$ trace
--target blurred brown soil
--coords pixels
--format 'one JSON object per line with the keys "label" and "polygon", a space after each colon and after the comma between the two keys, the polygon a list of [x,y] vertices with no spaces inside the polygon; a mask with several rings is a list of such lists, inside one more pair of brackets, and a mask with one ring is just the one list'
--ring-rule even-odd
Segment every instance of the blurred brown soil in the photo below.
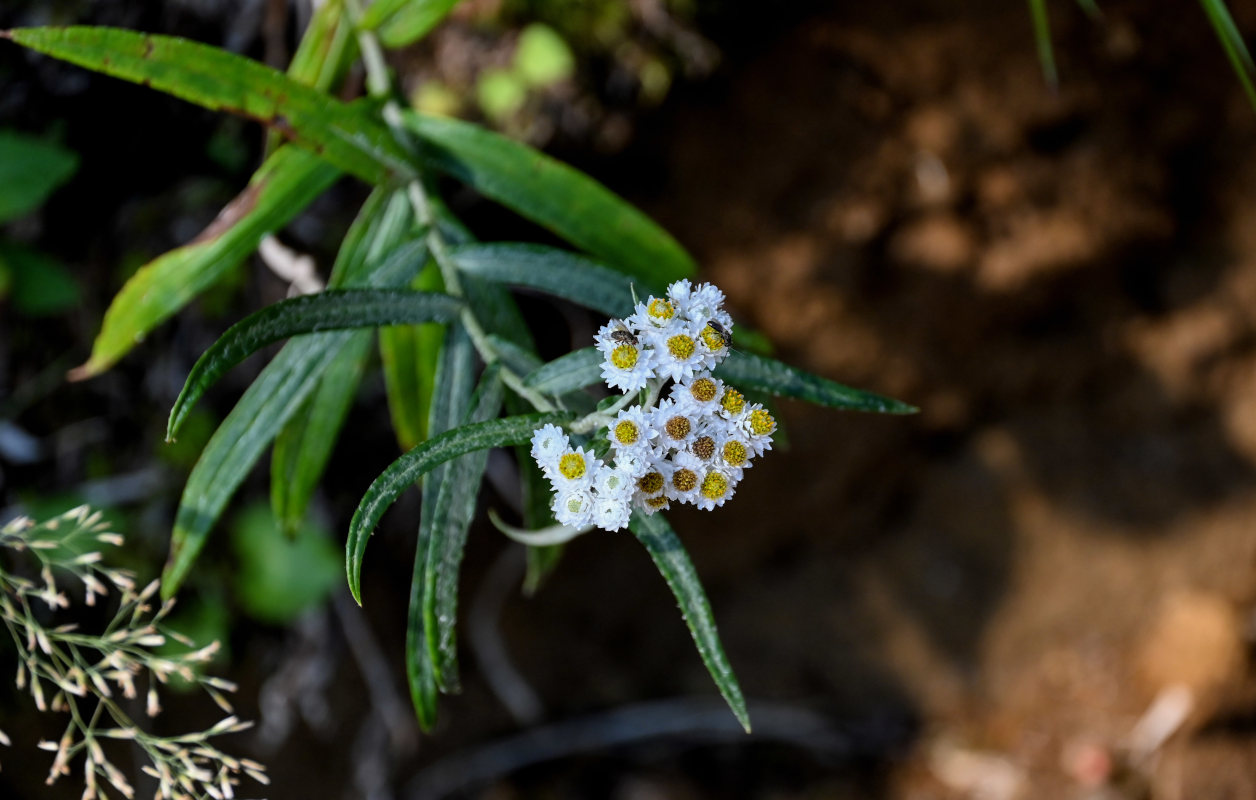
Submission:
{"label": "blurred brown soil", "polygon": [[[1256,686],[1251,661],[1256,565],[1256,120],[1193,6],[1164,19],[1130,4],[1112,6],[1098,25],[1064,12],[1055,22],[1063,79],[1058,93],[1046,89],[1032,48],[1024,4],[965,11],[918,3],[869,13],[863,3],[807,21],[737,71],[723,95],[696,94],[664,131],[669,192],[654,211],[699,257],[705,276],[727,290],[735,316],[769,334],[786,358],[835,379],[901,397],[922,408],[917,418],[873,418],[786,405],[792,448],[761,460],[726,514],[681,519],[748,693],[854,714],[898,703],[919,713],[921,734],[884,789],[887,798],[982,797],[980,788],[941,780],[937,744],[992,755],[1022,777],[1008,797],[1256,798]],[[1123,744],[1160,689],[1190,685],[1198,704],[1185,728],[1143,766],[1122,768]],[[1115,775],[1106,786],[1085,786],[1069,758],[1081,742],[1112,759]]]}

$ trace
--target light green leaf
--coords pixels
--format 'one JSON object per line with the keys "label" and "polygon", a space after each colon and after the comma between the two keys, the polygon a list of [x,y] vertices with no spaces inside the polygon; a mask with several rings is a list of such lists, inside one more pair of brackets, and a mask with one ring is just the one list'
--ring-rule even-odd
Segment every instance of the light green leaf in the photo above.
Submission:
{"label": "light green leaf", "polygon": [[267,345],[297,335],[329,331],[435,321],[448,322],[456,318],[463,303],[449,295],[396,289],[329,289],[318,294],[301,296],[276,303],[253,314],[231,327],[196,361],[172,409],[168,426],[167,439],[173,439],[182,420],[200,397],[219,377],[245,358]]}
{"label": "light green leaf", "polygon": [[603,357],[600,351],[593,347],[587,347],[564,355],[541,366],[524,378],[524,385],[545,394],[559,396],[600,382]]}
{"label": "light green leaf", "polygon": [[650,515],[634,513],[630,525],[632,531],[651,556],[676,598],[683,616],[703,661],[728,705],[748,734],[751,729],[749,717],[741,690],[723,649],[710,606],[689,556],[673,530],[661,513]]}
{"label": "light green leaf", "polygon": [[535,87],[545,87],[570,77],[575,70],[575,59],[568,45],[555,30],[541,23],[533,23],[524,28],[519,37],[514,56],[515,69],[528,84]]}
{"label": "light green leaf", "polygon": [[776,395],[800,399],[817,405],[861,411],[896,414],[914,414],[918,409],[902,402],[868,392],[854,389],[772,359],[745,353],[734,352],[714,370],[714,374],[737,388],[756,389]]}
{"label": "light green leaf", "polygon": [[265,506],[258,504],[243,511],[234,527],[232,541],[240,566],[233,576],[237,596],[245,612],[256,620],[277,625],[287,625],[303,612],[324,602],[338,581],[341,566],[339,553],[326,531],[311,529],[295,540],[284,536],[277,527],[275,519]]}
{"label": "light green leaf", "polygon": [[432,30],[457,4],[458,0],[376,0],[363,13],[359,26],[364,30],[377,30],[381,43],[390,48],[400,48],[413,43]]}
{"label": "light green leaf", "polygon": [[[435,506],[422,512],[432,515],[431,541],[426,553],[423,605],[424,625],[428,650],[436,666],[435,677],[442,692],[458,692],[459,686],[456,641],[457,593],[459,572],[470,524],[474,515],[479,488],[487,463],[489,449],[481,449],[448,462],[438,490]],[[470,411],[463,420],[463,425],[482,423],[492,420],[499,414],[503,399],[503,389],[497,365],[490,365],[485,371],[470,404]]]}
{"label": "light green leaf", "polygon": [[545,413],[514,416],[460,427],[433,437],[396,460],[372,484],[360,502],[351,523],[346,545],[347,578],[354,597],[360,604],[360,570],[368,539],[383,514],[402,492],[435,466],[475,450],[519,444],[528,441],[535,430],[548,423],[560,424],[569,420],[569,416],[561,413]]}
{"label": "light green leaf", "polygon": [[352,25],[345,13],[343,0],[329,0],[317,6],[287,70],[288,77],[324,92],[331,90],[338,85],[352,63],[357,52],[357,42]]}
{"label": "light green leaf", "polygon": [[136,272],[112,301],[94,343],[90,359],[71,374],[74,379],[87,378],[105,371],[146,335],[253,252],[265,235],[283,226],[335,181],[340,172],[307,152],[291,147],[279,147],[256,172],[247,188],[219,213],[218,217],[193,242],[162,255]]}
{"label": "light green leaf", "polygon": [[[541,291],[598,311],[610,317],[626,317],[633,312],[633,280],[588,258],[556,248],[522,243],[494,243],[469,245],[453,248],[449,254],[460,271],[483,279]],[[639,296],[663,293],[638,280],[636,288]]]}
{"label": "light green leaf", "polygon": [[270,67],[219,48],[179,38],[104,27],[76,26],[49,28],[16,28],[2,35],[33,50],[119,78],[139,83],[213,110],[223,110],[256,120],[278,131],[299,147],[312,151],[335,166],[370,183],[383,183],[397,176],[409,178],[414,175],[409,156],[368,103],[343,103]]}
{"label": "light green leaf", "polygon": [[[403,452],[410,449],[426,438],[437,363],[446,327],[438,322],[412,326],[391,326],[379,330],[379,348],[390,415],[394,431]],[[438,265],[430,260],[411,285],[421,291],[444,291]]]}
{"label": "light green leaf", "polygon": [[0,130],[0,224],[39,208],[53,191],[73,175],[78,165],[78,155],[74,152],[39,138],[20,134],[10,130]]}
{"label": "light green leaf", "polygon": [[541,360],[530,351],[508,340],[494,334],[489,334],[486,338],[489,344],[500,358],[503,364],[517,374],[527,375],[542,365]]}
{"label": "light green leaf", "polygon": [[271,464],[271,502],[274,516],[283,532],[290,537],[296,535],[304,520],[312,496],[330,458],[365,371],[367,356],[373,337],[370,331],[357,332],[330,364],[318,383],[318,387],[304,405],[285,425],[275,440]]}
{"label": "light green leaf", "polygon": [[603,260],[607,265],[656,286],[695,274],[696,269],[693,260],[666,231],[625,201],[588,176],[529,147],[470,123],[406,112],[406,124],[422,139],[425,161]]}

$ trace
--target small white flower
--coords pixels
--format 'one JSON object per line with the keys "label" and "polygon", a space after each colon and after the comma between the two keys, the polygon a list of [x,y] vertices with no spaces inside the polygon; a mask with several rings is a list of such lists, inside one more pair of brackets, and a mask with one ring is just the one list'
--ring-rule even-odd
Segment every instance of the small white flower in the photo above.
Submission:
{"label": "small white flower", "polygon": [[623,496],[598,497],[595,502],[593,513],[594,523],[600,528],[610,531],[617,531],[627,526],[631,515],[630,494]]}
{"label": "small white flower", "polygon": [[664,494],[670,499],[683,503],[692,503],[696,501],[706,470],[699,460],[691,454],[682,451],[675,454],[671,461],[660,465],[665,482]]}
{"label": "small white flower", "polygon": [[693,502],[701,509],[710,510],[723,505],[725,501],[733,496],[737,480],[735,476],[723,469],[710,469],[705,472],[700,482],[697,494]]}
{"label": "small white flower", "polygon": [[655,372],[657,376],[681,382],[692,378],[695,372],[704,369],[707,356],[699,342],[700,325],[696,323],[683,322],[664,329],[648,330],[643,333],[643,342],[647,342],[655,354]]}
{"label": "small white flower", "polygon": [[696,435],[698,426],[696,416],[688,414],[673,401],[669,399],[663,401],[653,410],[653,426],[658,432],[658,438],[654,441],[656,452],[663,454],[672,449],[683,450],[689,447]]}
{"label": "small white flower", "polygon": [[563,492],[578,489],[587,489],[591,487],[598,468],[603,463],[594,457],[592,451],[584,448],[570,448],[558,458],[556,468],[548,475],[556,491]]}
{"label": "small white flower", "polygon": [[594,482],[594,488],[599,499],[603,498],[625,500],[630,496],[634,488],[634,482],[633,477],[617,468],[602,465],[598,468]]}
{"label": "small white flower", "polygon": [[556,493],[551,506],[557,523],[571,527],[585,527],[593,523],[594,497],[588,489],[582,488],[577,488]]}
{"label": "small white flower", "polygon": [[771,437],[777,428],[777,423],[771,414],[761,404],[755,403],[749,406],[737,421],[737,425],[746,436],[755,456],[760,455],[767,450],[771,449]]}
{"label": "small white flower", "polygon": [[641,332],[656,331],[665,331],[684,322],[685,318],[678,314],[675,306],[669,299],[650,296],[645,303],[638,303],[632,315],[625,321]]}
{"label": "small white flower", "polygon": [[603,354],[602,378],[610,386],[625,392],[635,392],[644,387],[650,378],[655,377],[655,354],[638,336],[635,344],[630,341],[621,341],[614,338],[615,331],[621,330],[618,320],[613,320],[600,329],[595,339],[596,348]]}
{"label": "small white flower", "polygon": [[710,283],[704,283],[694,286],[688,279],[683,279],[668,286],[668,297],[681,315],[690,320],[704,323],[710,319],[715,319],[731,331],[731,319],[723,310],[724,296],[723,292]]}
{"label": "small white flower", "polygon": [[728,430],[724,435],[716,437],[716,449],[715,464],[738,480],[742,479],[744,470],[753,466],[752,459],[756,454],[747,437],[739,429]]}
{"label": "small white flower", "polygon": [[724,391],[724,385],[721,380],[712,376],[706,371],[696,373],[686,380],[672,385],[669,395],[679,409],[694,416],[714,415],[719,409],[719,403]]}
{"label": "small white flower", "polygon": [[635,405],[619,412],[615,420],[608,426],[607,437],[619,458],[631,455],[640,458],[648,457],[651,452],[653,441],[658,435],[658,431],[654,428],[652,415],[645,412],[640,405]]}
{"label": "small white flower", "polygon": [[557,468],[558,457],[569,448],[569,437],[559,428],[552,424],[546,424],[534,432],[531,441],[531,455],[544,472],[548,475]]}

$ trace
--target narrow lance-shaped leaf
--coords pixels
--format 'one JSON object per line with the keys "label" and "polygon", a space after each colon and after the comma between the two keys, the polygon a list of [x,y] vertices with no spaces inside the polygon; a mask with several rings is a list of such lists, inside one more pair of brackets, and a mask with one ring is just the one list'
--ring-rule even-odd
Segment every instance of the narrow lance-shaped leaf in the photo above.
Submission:
{"label": "narrow lance-shaped leaf", "polygon": [[[427,593],[427,565],[434,536],[436,517],[434,513],[441,487],[445,485],[449,464],[443,463],[433,467],[424,477],[422,483],[422,505],[408,607],[406,643],[406,664],[407,678],[417,718],[422,729],[430,731],[436,720],[438,687],[435,658],[428,646],[428,633],[424,604]],[[434,436],[456,428],[470,402],[476,362],[475,349],[465,328],[457,325],[450,327],[445,336],[435,373],[435,387],[428,421],[429,435]]]}
{"label": "narrow lance-shaped leaf", "polygon": [[234,199],[196,239],[142,266],[126,283],[110,304],[88,361],[72,373],[73,378],[87,378],[105,371],[154,329],[252,253],[264,236],[286,224],[335,181],[340,171],[303,150],[281,146],[259,168],[244,191]]}
{"label": "narrow lance-shaped leaf", "polygon": [[[379,330],[379,351],[392,427],[403,452],[415,446],[427,437],[428,420],[434,388],[435,370],[446,328],[440,323],[426,323],[421,325],[384,327]],[[421,291],[442,291],[444,287],[436,264],[430,260],[410,286]]]}
{"label": "narrow lance-shaped leaf", "polygon": [[367,7],[360,24],[363,29],[377,29],[381,43],[390,48],[404,47],[420,39],[434,28],[457,4],[458,0],[380,0]]}
{"label": "narrow lance-shaped leaf", "polygon": [[586,347],[564,355],[542,365],[525,377],[524,385],[545,394],[558,396],[593,385],[601,381],[601,367],[605,357],[594,347]]}
{"label": "narrow lance-shaped leaf", "polygon": [[268,344],[297,335],[327,331],[435,321],[449,322],[456,317],[462,303],[449,295],[396,289],[341,289],[297,297],[274,304],[251,315],[233,326],[198,359],[172,409],[168,427],[168,439],[173,439],[181,423],[198,399],[221,375],[250,355]]}
{"label": "narrow lance-shaped leaf", "polygon": [[634,513],[629,527],[651,556],[676,598],[683,616],[703,661],[731,710],[748,733],[751,729],[749,717],[741,690],[723,649],[710,606],[689,556],[677,536],[661,513],[650,515]]}
{"label": "narrow lance-shaped leaf", "polygon": [[360,384],[373,336],[369,331],[357,332],[330,364],[309,400],[284,427],[275,440],[271,465],[271,498],[273,513],[283,533],[293,537],[300,528],[317,484],[329,460]]}
{"label": "narrow lance-shaped leaf", "polygon": [[102,73],[148,86],[213,110],[223,110],[260,121],[278,131],[296,145],[313,152],[334,165],[371,183],[382,183],[395,176],[414,177],[408,155],[368,103],[344,103],[263,64],[216,47],[174,37],[104,27],[74,26],[61,28],[20,28],[3,32],[3,36],[32,49]]}
{"label": "narrow lance-shaped leaf", "polygon": [[[162,577],[163,598],[176,594],[226,504],[267,446],[305,401],[331,362],[353,336],[354,332],[337,332],[308,336],[288,343],[262,372],[237,403],[206,446],[185,485],[172,533],[170,555]],[[423,249],[420,243],[398,245],[386,257],[363,260],[342,248],[332,280],[361,284],[402,285],[414,276],[416,250]],[[361,231],[371,231],[382,237],[404,232],[387,223],[391,205],[375,203],[368,201],[370,213],[362,225],[355,224],[346,238],[346,246],[373,248],[378,239]]]}
{"label": "narrow lance-shaped leaf", "polygon": [[[423,510],[433,515],[432,537],[425,566],[423,607],[424,625],[429,652],[436,666],[435,676],[441,689],[446,692],[459,691],[458,669],[455,639],[458,578],[469,527],[475,512],[476,500],[487,463],[489,449],[481,449],[449,462],[439,489],[435,508]],[[490,365],[484,372],[465,420],[466,425],[493,420],[500,411],[503,399],[503,389],[497,365]]]}
{"label": "narrow lance-shaped leaf", "polygon": [[480,449],[520,444],[529,440],[534,430],[548,423],[561,424],[569,420],[568,414],[544,413],[509,417],[461,427],[433,437],[396,460],[372,484],[361,501],[351,523],[346,546],[347,577],[353,597],[360,603],[360,570],[368,539],[383,514],[402,492],[435,466],[458,456]]}
{"label": "narrow lance-shaped leaf", "polygon": [[327,0],[316,8],[287,69],[288,77],[324,92],[334,89],[353,62],[357,44],[352,25],[345,12],[343,0]]}
{"label": "narrow lance-shaped leaf", "polygon": [[[541,291],[598,311],[611,317],[626,317],[633,312],[633,280],[621,272],[610,269],[591,259],[559,249],[539,245],[507,243],[468,245],[451,249],[451,257],[459,270],[484,279]],[[663,292],[637,279],[635,288],[640,297]]]}
{"label": "narrow lance-shaped leaf", "polygon": [[1253,82],[1253,73],[1256,73],[1256,67],[1246,46],[1245,42],[1232,17],[1224,0],[1200,0],[1204,10],[1218,37],[1224,51],[1242,85],[1250,104],[1256,107],[1256,86]]}
{"label": "narrow lance-shaped leaf", "polygon": [[734,352],[714,370],[714,374],[738,388],[756,389],[776,395],[794,398],[824,406],[860,411],[896,414],[914,414],[918,409],[905,403],[879,395],[851,388],[776,360],[746,353]]}
{"label": "narrow lance-shaped leaf", "polygon": [[425,162],[461,180],[484,195],[499,202],[605,261],[608,266],[657,286],[695,274],[695,262],[671,236],[649,218],[590,177],[531,148],[473,124],[450,119],[406,113],[405,122],[422,139]]}

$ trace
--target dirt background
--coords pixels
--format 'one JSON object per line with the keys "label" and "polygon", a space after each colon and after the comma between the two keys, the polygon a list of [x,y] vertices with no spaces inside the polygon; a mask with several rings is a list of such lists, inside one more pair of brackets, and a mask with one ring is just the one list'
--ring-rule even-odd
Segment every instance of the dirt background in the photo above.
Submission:
{"label": "dirt background", "polygon": [[[262,734],[240,742],[272,767],[274,797],[345,797],[618,798],[1256,798],[1256,202],[1256,120],[1196,4],[1106,3],[1098,24],[1062,2],[1053,17],[1062,82],[1054,93],[1043,84],[1024,4],[919,2],[797,7],[766,27],[737,7],[700,26],[724,57],[714,76],[679,86],[660,108],[634,116],[630,142],[614,155],[567,140],[559,150],[642,204],[696,255],[706,278],[726,289],[734,317],[769,334],[783,358],[840,381],[897,396],[922,408],[913,418],[879,418],[784,404],[790,447],[764,458],[725,511],[673,515],[703,579],[758,729],[741,737],[721,708],[663,583],[630,537],[588,536],[572,544],[556,576],[534,599],[494,595],[517,580],[517,565],[491,529],[475,529],[465,571],[467,626],[503,649],[539,704],[512,718],[488,682],[512,673],[467,653],[464,695],[444,699],[439,730],[416,743],[404,712],[400,645],[415,500],[393,512],[367,563],[367,618],[339,603],[288,632],[241,624],[233,635],[243,713],[263,720]],[[91,389],[57,388],[21,424],[49,437],[90,403],[109,424],[89,446],[159,437],[160,408],[218,324],[198,310]],[[85,350],[108,292],[112,221],[79,220],[84,242],[65,246],[70,261],[103,273],[81,319],[41,343],[4,321],[9,389]],[[377,385],[354,413],[329,483],[325,508],[342,523],[368,480],[393,457]],[[320,221],[340,218],[360,191],[344,186],[294,236],[317,253]],[[22,481],[45,488],[82,479],[75,466],[8,471],[11,504]],[[31,797],[43,772],[6,755],[0,786]],[[125,89],[110,89],[195,128],[210,118]],[[58,199],[41,235],[52,240],[77,199]],[[464,207],[478,229],[492,229],[501,215],[473,202]],[[1155,703],[1162,715],[1186,698],[1191,708],[1161,728],[1144,716]],[[178,192],[153,176],[120,194]],[[264,276],[246,283],[248,302],[276,294]],[[1256,30],[1256,7],[1234,4],[1241,30]],[[362,635],[376,637],[379,656],[361,657]],[[264,497],[263,475],[245,491]]]}

